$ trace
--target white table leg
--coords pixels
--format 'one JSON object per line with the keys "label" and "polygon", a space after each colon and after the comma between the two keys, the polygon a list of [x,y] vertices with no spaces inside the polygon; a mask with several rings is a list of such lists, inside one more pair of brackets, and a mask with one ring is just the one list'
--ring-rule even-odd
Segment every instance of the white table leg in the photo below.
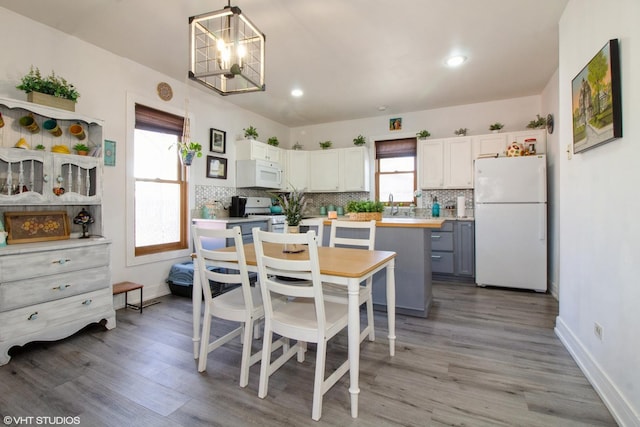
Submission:
{"label": "white table leg", "polygon": [[388,335],[390,351],[390,356],[395,356],[395,338],[396,340],[395,331],[395,289],[395,259],[392,259],[386,267],[386,288],[387,306],[388,328]]}
{"label": "white table leg", "polygon": [[197,359],[199,355],[200,333],[201,302],[202,296],[202,291],[198,268],[197,259],[194,253],[192,256],[194,267],[194,271],[192,291],[192,300],[193,322],[193,337],[192,339],[193,343],[194,359]]}
{"label": "white table leg", "polygon": [[359,280],[355,279],[349,279],[348,286],[348,348],[349,362],[350,384],[349,391],[351,395],[351,414],[353,418],[358,418],[358,412],[359,376],[360,319],[359,310]]}

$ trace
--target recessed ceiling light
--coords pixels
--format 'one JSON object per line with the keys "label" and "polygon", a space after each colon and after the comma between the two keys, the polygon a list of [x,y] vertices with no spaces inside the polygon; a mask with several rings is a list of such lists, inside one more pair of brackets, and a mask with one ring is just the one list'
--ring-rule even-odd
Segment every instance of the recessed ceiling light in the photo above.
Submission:
{"label": "recessed ceiling light", "polygon": [[464,56],[458,55],[459,56],[454,56],[447,58],[446,63],[449,67],[456,67],[462,64],[468,59]]}
{"label": "recessed ceiling light", "polygon": [[384,111],[388,108],[387,107],[386,105],[381,105],[383,106],[379,106],[378,109],[380,111]]}
{"label": "recessed ceiling light", "polygon": [[294,89],[291,91],[291,95],[294,97],[301,97],[303,95],[303,91],[300,89]]}

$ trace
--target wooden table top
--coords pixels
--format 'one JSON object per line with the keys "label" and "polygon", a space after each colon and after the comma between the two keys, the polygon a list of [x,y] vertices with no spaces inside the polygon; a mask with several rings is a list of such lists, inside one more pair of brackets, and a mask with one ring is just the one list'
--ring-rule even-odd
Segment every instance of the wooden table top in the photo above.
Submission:
{"label": "wooden table top", "polygon": [[[351,278],[356,278],[361,277],[374,270],[390,260],[396,257],[396,253],[391,251],[382,251],[376,250],[372,251],[360,249],[346,248],[319,247],[318,250],[320,269],[321,274]],[[288,253],[283,253],[283,245],[270,243],[265,243],[265,254],[272,257],[290,259],[308,259],[308,251],[294,254]],[[248,265],[256,266],[257,264],[254,243],[244,245],[245,255],[246,261]],[[220,250],[235,250],[232,246]]]}

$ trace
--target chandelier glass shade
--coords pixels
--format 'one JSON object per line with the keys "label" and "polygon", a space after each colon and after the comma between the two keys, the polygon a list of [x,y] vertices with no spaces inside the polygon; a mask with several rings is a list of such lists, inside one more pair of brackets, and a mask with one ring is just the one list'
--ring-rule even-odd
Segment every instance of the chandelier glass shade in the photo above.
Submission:
{"label": "chandelier glass shade", "polygon": [[223,95],[260,91],[265,91],[264,74],[265,36],[249,19],[244,16],[239,8],[234,6],[227,6],[221,10],[195,16],[189,18],[190,34],[190,63],[189,78],[198,82],[210,88]]}

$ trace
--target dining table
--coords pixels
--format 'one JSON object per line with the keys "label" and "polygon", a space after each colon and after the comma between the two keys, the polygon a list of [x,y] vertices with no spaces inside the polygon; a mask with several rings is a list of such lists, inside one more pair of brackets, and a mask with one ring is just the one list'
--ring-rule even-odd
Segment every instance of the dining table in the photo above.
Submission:
{"label": "dining table", "polygon": [[[351,397],[351,414],[353,418],[358,418],[359,372],[360,340],[360,308],[359,299],[360,283],[380,271],[385,270],[386,278],[386,288],[389,352],[392,358],[395,354],[395,263],[396,253],[391,251],[368,250],[349,248],[319,246],[318,251],[320,272],[322,282],[343,286],[347,289],[348,297],[348,350],[350,385],[349,390]],[[198,358],[200,340],[202,291],[199,275],[194,273],[192,299],[193,297],[193,342],[194,358]],[[264,247],[265,255],[275,257],[291,259],[304,259],[306,251],[299,253],[285,253],[282,245],[266,243]],[[247,243],[243,245],[248,271],[257,273],[257,262],[255,248],[253,243]],[[216,250],[227,251],[235,251],[235,247],[227,247]],[[198,262],[194,255],[194,262]]]}

